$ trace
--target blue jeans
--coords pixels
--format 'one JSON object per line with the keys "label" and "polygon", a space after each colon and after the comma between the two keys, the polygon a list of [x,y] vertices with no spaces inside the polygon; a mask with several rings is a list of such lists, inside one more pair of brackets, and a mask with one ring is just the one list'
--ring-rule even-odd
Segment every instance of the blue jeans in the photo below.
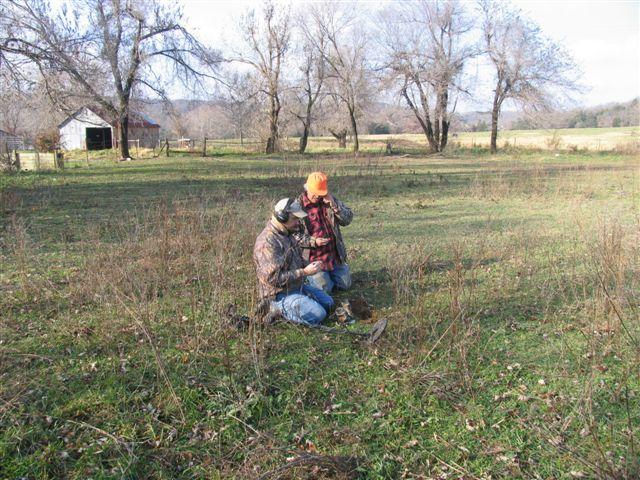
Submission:
{"label": "blue jeans", "polygon": [[279,309],[284,318],[295,323],[318,324],[325,318],[329,310],[333,307],[334,303],[332,297],[328,295],[321,290],[308,285],[303,285],[300,291],[278,294],[272,304],[272,308]]}
{"label": "blue jeans", "polygon": [[322,289],[325,293],[330,294],[334,287],[339,290],[346,290],[350,288],[352,283],[349,266],[346,264],[337,264],[332,271],[323,271],[311,276],[307,277],[308,284],[318,289]]}

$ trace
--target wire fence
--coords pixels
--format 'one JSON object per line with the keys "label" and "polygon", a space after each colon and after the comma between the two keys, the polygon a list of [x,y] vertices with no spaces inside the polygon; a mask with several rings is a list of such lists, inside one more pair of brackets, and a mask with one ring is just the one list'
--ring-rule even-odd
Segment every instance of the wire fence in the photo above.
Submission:
{"label": "wire fence", "polygon": [[182,154],[186,153],[204,157],[221,152],[226,153],[253,153],[262,151],[264,147],[264,142],[254,140],[220,139],[211,139],[204,137],[202,138],[188,138],[170,139],[166,138],[162,141],[157,149],[154,149],[154,157],[163,156],[170,157],[172,152]]}

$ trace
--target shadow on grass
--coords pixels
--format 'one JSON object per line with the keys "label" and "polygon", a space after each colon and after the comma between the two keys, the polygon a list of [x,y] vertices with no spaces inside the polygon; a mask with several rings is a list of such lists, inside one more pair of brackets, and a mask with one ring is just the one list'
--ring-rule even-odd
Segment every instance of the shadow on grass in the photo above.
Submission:
{"label": "shadow on grass", "polygon": [[[270,161],[263,166],[255,162],[251,164],[211,161],[193,162],[188,159],[185,163],[156,163],[122,168],[111,166],[63,171],[46,171],[16,175],[4,189],[17,197],[16,204],[10,209],[12,213],[25,218],[43,231],[82,227],[136,212],[160,201],[190,198],[206,198],[209,208],[238,201],[244,209],[247,198],[260,199],[266,205],[280,197],[296,195],[302,190],[303,179],[293,162],[284,162],[291,171],[273,174],[274,162]],[[392,166],[383,163],[382,170],[367,171],[367,165],[359,164],[353,166],[354,170],[365,169],[355,174],[338,174],[332,178],[332,188],[337,195],[349,203],[371,203],[382,197],[423,192],[440,201],[466,193],[475,182],[512,181],[516,179],[529,183],[534,167],[506,165],[496,167],[495,162],[448,162],[440,160],[421,164],[427,171],[410,171],[411,163],[403,165],[402,173],[394,172]],[[630,163],[618,165],[565,164],[544,165],[537,181],[544,182],[560,175],[570,175],[583,170],[591,172],[618,170],[632,171],[635,166]],[[402,217],[408,225],[415,225],[407,231],[399,230],[396,235],[406,236],[420,233],[426,222],[433,222],[435,227],[445,219],[441,213],[426,217],[422,208],[414,215],[405,211]],[[482,224],[466,225],[473,230],[481,228]],[[438,173],[439,169],[452,169],[461,170]],[[0,224],[8,222],[5,215]],[[21,176],[28,180],[21,183]]]}

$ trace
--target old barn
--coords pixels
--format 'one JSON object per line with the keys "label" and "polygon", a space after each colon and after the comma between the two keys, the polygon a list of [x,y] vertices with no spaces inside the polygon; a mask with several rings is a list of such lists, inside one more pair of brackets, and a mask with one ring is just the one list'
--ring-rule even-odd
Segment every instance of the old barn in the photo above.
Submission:
{"label": "old barn", "polygon": [[[61,147],[68,150],[79,149],[97,150],[117,147],[119,137],[116,122],[98,110],[87,107],[83,107],[63,121],[59,126]],[[129,116],[129,142],[138,141],[140,147],[154,148],[158,145],[160,125],[139,112],[131,112]]]}

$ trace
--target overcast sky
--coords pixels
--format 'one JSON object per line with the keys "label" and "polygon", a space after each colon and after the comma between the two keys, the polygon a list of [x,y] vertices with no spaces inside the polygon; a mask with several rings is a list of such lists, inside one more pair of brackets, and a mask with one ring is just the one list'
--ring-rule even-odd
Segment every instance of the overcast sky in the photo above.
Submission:
{"label": "overcast sky", "polygon": [[[563,44],[580,66],[583,73],[582,82],[587,88],[586,93],[575,98],[579,104],[589,106],[607,103],[628,101],[640,95],[640,0],[594,0],[580,1],[558,0],[515,0],[514,3],[538,23],[546,34]],[[220,46],[233,37],[241,14],[249,8],[262,5],[260,0],[184,0],[184,12],[189,20],[188,25],[199,33],[199,37]],[[363,10],[372,10],[387,2],[379,1],[360,1]]]}

